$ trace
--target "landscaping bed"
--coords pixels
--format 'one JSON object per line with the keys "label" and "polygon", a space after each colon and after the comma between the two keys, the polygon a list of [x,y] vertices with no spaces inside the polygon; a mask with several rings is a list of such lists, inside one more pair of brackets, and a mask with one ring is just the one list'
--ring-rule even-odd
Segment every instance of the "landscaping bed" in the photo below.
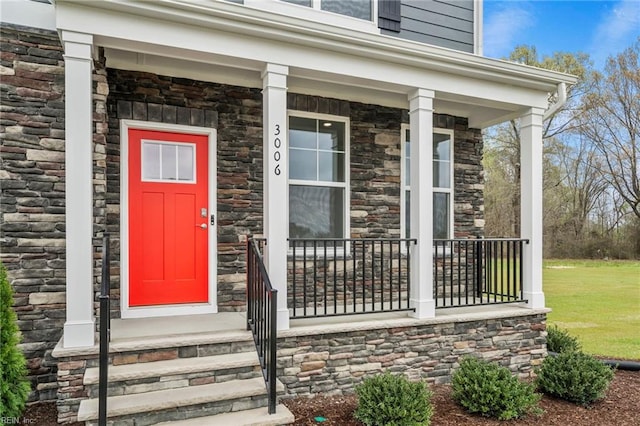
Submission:
{"label": "landscaping bed", "polygon": [[[640,372],[618,371],[608,390],[606,398],[586,408],[555,398],[544,396],[539,405],[544,411],[541,417],[531,416],[518,420],[500,421],[469,414],[454,402],[451,397],[451,387],[447,385],[434,385],[430,387],[434,394],[432,399],[435,408],[431,423],[432,426],[472,426],[476,425],[487,426],[499,425],[504,426],[512,425],[587,426],[597,425],[602,426],[636,426],[640,424]],[[352,416],[357,404],[355,395],[342,396],[285,399],[284,403],[296,417],[295,426],[321,425],[326,426],[359,426],[363,425]],[[315,417],[323,417],[326,421],[318,422]]]}

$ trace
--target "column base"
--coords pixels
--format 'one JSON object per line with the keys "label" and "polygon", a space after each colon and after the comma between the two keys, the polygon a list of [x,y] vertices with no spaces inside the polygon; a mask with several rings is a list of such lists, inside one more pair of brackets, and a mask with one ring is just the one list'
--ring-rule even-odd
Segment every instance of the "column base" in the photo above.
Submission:
{"label": "column base", "polygon": [[68,348],[91,347],[95,345],[95,324],[93,320],[85,322],[67,322],[64,324],[63,345],[64,348]]}
{"label": "column base", "polygon": [[527,305],[528,308],[532,309],[545,308],[545,296],[543,292],[528,292],[524,291],[523,294],[524,299],[528,300]]}
{"label": "column base", "polygon": [[431,299],[420,300],[410,299],[410,305],[416,310],[409,313],[409,316],[418,319],[435,318],[435,300]]}
{"label": "column base", "polygon": [[279,309],[277,312],[277,330],[288,330],[290,327],[290,317],[289,319],[290,314],[288,309]]}

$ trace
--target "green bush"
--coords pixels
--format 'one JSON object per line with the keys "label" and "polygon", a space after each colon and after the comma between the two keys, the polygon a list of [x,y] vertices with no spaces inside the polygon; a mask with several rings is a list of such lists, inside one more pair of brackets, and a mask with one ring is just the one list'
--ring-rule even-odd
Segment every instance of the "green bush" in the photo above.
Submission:
{"label": "green bush", "polygon": [[12,289],[9,283],[4,265],[0,261],[0,418],[17,418],[22,414],[30,391],[30,384],[26,379],[27,372],[25,359],[23,354],[17,346],[20,340],[16,315],[12,308],[13,302],[13,296]]}
{"label": "green bush", "polygon": [[484,416],[496,418],[500,420],[507,420],[521,417],[529,413],[537,414],[541,412],[537,405],[542,395],[536,393],[533,385],[522,382],[510,372],[507,368],[475,358],[466,357],[460,362],[460,367],[454,374],[452,380],[453,398],[468,411],[472,413],[478,413]]}
{"label": "green bush", "polygon": [[575,351],[581,351],[581,345],[577,338],[569,334],[567,330],[558,328],[558,326],[551,326],[547,327],[547,350],[550,351],[559,353]]}
{"label": "green bush", "polygon": [[358,398],[358,405],[354,416],[368,426],[400,426],[429,425],[433,410],[430,399],[432,395],[425,382],[412,382],[402,375],[396,376],[388,372],[366,379],[355,388]]}
{"label": "green bush", "polygon": [[581,352],[574,351],[561,353],[555,357],[546,357],[540,369],[535,383],[542,392],[582,405],[588,405],[593,402],[604,397],[607,389],[614,376],[614,371],[592,356]]}

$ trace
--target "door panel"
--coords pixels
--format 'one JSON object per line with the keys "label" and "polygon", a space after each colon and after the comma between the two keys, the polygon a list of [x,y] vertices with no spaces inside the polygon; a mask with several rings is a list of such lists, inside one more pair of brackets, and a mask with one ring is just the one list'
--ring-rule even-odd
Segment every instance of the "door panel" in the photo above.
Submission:
{"label": "door panel", "polygon": [[209,222],[202,214],[208,207],[208,136],[157,131],[129,129],[129,207],[129,307],[208,302],[208,246]]}

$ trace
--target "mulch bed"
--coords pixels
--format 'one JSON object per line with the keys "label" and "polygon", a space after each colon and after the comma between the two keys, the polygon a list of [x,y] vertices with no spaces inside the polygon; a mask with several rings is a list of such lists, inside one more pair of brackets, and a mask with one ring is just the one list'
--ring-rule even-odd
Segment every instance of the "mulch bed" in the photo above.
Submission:
{"label": "mulch bed", "polygon": [[[640,372],[617,371],[605,398],[587,409],[562,400],[544,396],[540,404],[545,413],[539,417],[532,416],[514,421],[499,421],[467,413],[451,399],[451,387],[447,385],[430,386],[434,394],[432,400],[435,407],[435,412],[431,422],[431,426],[510,426],[514,425],[533,426],[636,426],[640,425]],[[283,401],[296,417],[295,426],[319,425],[324,426],[363,426],[353,416],[357,401],[355,395],[325,397],[299,398]],[[30,404],[19,424],[38,426],[57,426],[57,414],[55,402]],[[325,418],[325,422],[319,422],[314,419],[320,416]],[[81,426],[80,422],[67,426]]]}
{"label": "mulch bed", "polygon": [[[454,402],[451,397],[451,387],[447,385],[434,385],[430,387],[434,394],[432,401],[435,407],[435,412],[431,422],[431,426],[507,426],[514,425],[547,426],[636,426],[640,425],[640,372],[618,371],[608,390],[606,398],[587,408],[544,395],[539,406],[545,411],[540,417],[534,416],[512,421],[500,421],[469,414]],[[357,403],[355,395],[325,397],[321,396],[309,398],[302,397],[283,401],[296,417],[295,426],[321,425],[326,426],[362,426],[363,424],[352,417]],[[324,417],[324,421],[318,422],[315,417]]]}

